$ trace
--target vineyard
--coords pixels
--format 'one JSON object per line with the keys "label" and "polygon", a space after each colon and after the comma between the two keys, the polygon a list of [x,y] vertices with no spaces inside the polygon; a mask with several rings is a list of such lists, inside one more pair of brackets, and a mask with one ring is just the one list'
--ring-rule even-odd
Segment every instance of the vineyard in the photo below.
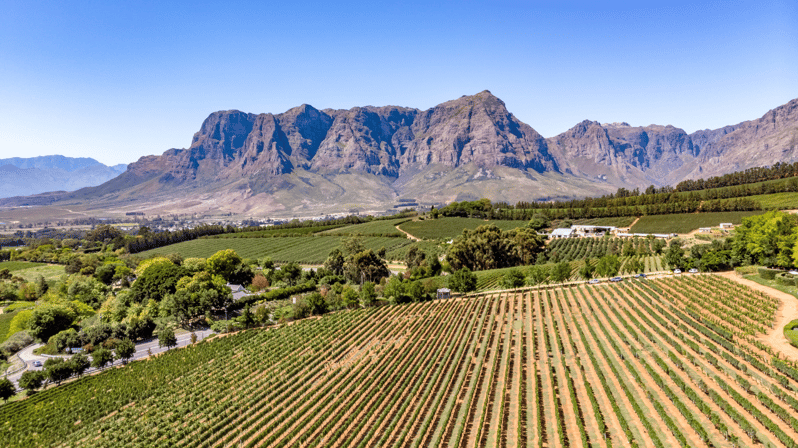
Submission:
{"label": "vineyard", "polygon": [[[295,262],[307,264],[322,264],[333,249],[338,248],[345,237],[333,235],[328,236],[271,237],[263,238],[203,238],[171,245],[147,251],[140,253],[144,257],[174,253],[178,253],[184,257],[197,257],[206,258],[223,249],[232,249],[243,258],[253,258],[270,257],[276,262]],[[382,246],[386,248],[388,258],[392,260],[393,252],[413,243],[409,239],[396,237],[363,237],[363,243],[366,248],[378,251]]]}
{"label": "vineyard", "polygon": [[585,258],[599,258],[606,255],[653,255],[657,241],[645,238],[623,239],[602,237],[604,238],[577,238],[555,239],[548,244],[549,259],[555,262],[581,260]]}
{"label": "vineyard", "polygon": [[638,221],[630,230],[634,233],[688,233],[701,227],[716,227],[721,223],[727,223],[740,224],[743,218],[763,213],[760,211],[733,211],[731,212],[716,212],[694,213],[671,214],[642,216]]}
{"label": "vineyard", "polygon": [[274,329],[246,331],[208,341],[40,393],[29,399],[0,407],[0,438],[5,446],[178,447],[332,446],[339,447],[521,447],[593,446],[598,447],[796,446],[798,435],[798,368],[776,358],[756,337],[772,325],[778,301],[714,275],[604,285],[478,295],[457,299],[336,313]]}
{"label": "vineyard", "polygon": [[429,220],[409,221],[398,226],[403,230],[418,238],[430,240],[441,239],[451,239],[461,235],[464,229],[472,230],[483,225],[493,224],[505,231],[525,226],[527,222],[515,220],[487,220],[475,218],[446,217],[433,220]]}

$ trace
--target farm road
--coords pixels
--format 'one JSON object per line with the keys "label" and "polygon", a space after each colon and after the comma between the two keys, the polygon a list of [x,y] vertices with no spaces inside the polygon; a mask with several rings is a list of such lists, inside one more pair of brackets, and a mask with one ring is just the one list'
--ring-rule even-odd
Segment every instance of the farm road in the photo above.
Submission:
{"label": "farm road", "polygon": [[788,358],[794,361],[798,361],[798,349],[790,344],[785,337],[783,333],[783,327],[793,320],[798,318],[798,299],[790,294],[771,288],[741,277],[735,272],[725,272],[718,275],[728,278],[755,290],[760,291],[777,298],[781,301],[781,305],[778,310],[776,316],[776,324],[775,328],[771,329],[768,334],[761,336],[759,339],[770,346],[775,350],[782,353]]}
{"label": "farm road", "polygon": [[398,224],[394,227],[399,231],[403,233],[410,239],[414,241],[420,241],[420,238],[417,237],[400,228]]}

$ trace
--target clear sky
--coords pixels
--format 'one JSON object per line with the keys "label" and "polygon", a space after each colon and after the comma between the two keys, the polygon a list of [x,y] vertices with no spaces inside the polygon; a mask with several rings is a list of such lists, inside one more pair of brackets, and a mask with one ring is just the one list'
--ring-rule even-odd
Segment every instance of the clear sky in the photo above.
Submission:
{"label": "clear sky", "polygon": [[487,89],[502,99],[513,114],[549,138],[588,118],[602,122],[626,121],[633,125],[672,124],[689,132],[752,120],[798,96],[798,1],[781,1],[523,1],[342,1],[103,2],[0,1],[0,158],[59,154],[94,158],[106,164],[129,163],[144,155],[159,154],[172,147],[189,147],[192,135],[212,111],[234,109],[256,113],[278,113],[304,103],[320,108],[396,105],[426,109],[447,100]]}

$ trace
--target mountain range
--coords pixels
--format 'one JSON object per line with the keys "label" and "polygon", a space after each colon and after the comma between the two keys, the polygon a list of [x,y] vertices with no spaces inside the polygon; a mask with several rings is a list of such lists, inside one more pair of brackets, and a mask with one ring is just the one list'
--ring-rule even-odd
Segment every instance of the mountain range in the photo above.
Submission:
{"label": "mountain range", "polygon": [[126,170],[126,165],[107,166],[91,158],[74,158],[57,155],[26,158],[13,157],[0,160],[0,198],[4,197],[23,196],[60,190],[65,191],[73,191],[85,187],[99,185],[117,176]]}
{"label": "mountain range", "polygon": [[689,133],[670,125],[631,126],[626,123],[607,124],[586,120],[556,137],[546,138],[508,111],[503,101],[486,91],[452,100],[425,110],[395,106],[319,110],[305,104],[280,114],[252,114],[235,110],[214,112],[205,120],[188,148],[168,150],[159,156],[146,156],[129,165],[125,172],[104,184],[71,192],[1,200],[0,205],[41,205],[53,203],[92,203],[92,207],[130,211],[226,212],[254,216],[307,215],[340,211],[375,211],[409,203],[436,204],[487,197],[495,201],[541,200],[593,196],[624,188],[658,186],[781,162],[798,161],[798,98],[768,112],[761,118],[717,129]]}

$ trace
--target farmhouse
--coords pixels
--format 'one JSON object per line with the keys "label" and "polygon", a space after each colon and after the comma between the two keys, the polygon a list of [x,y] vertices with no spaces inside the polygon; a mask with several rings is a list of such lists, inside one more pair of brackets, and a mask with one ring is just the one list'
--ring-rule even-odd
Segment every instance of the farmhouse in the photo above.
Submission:
{"label": "farmhouse", "polygon": [[605,226],[583,225],[575,225],[571,227],[578,236],[587,237],[599,237],[616,232],[616,227],[612,226]]}
{"label": "farmhouse", "polygon": [[557,228],[559,229],[554,229],[551,233],[550,237],[553,239],[562,238],[570,238],[574,236],[574,232],[573,228]]}

